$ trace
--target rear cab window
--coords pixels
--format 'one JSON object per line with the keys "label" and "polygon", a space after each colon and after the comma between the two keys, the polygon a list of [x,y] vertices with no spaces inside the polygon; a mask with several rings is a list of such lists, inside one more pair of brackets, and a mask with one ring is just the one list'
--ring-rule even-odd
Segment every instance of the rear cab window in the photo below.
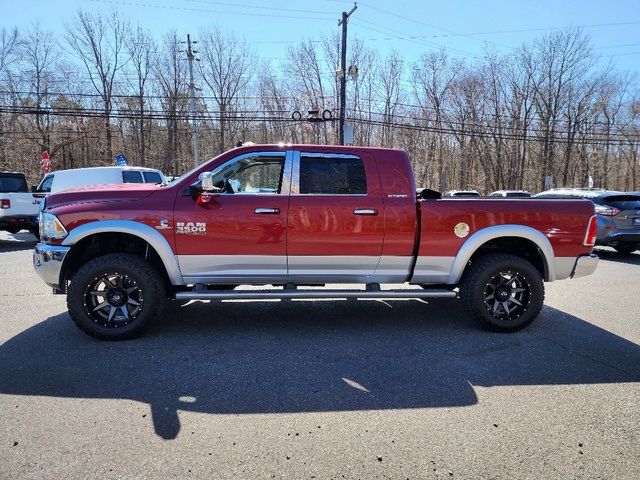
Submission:
{"label": "rear cab window", "polygon": [[122,173],[123,183],[143,183],[143,179],[141,173],[142,172],[137,171],[127,170],[123,170]]}
{"label": "rear cab window", "polygon": [[21,174],[4,173],[0,173],[0,193],[9,193],[28,192],[28,189],[25,177]]}
{"label": "rear cab window", "polygon": [[163,181],[159,173],[158,172],[148,171],[144,171],[143,174],[145,183],[153,183],[158,184],[163,183]]}
{"label": "rear cab window", "polygon": [[303,195],[367,195],[367,182],[364,165],[360,158],[349,156],[323,156],[310,153],[301,155],[300,160],[299,187],[299,193]]}

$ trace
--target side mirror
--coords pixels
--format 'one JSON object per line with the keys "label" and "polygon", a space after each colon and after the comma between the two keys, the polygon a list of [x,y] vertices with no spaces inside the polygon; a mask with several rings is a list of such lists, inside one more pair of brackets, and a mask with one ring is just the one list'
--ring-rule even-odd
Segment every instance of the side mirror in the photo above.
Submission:
{"label": "side mirror", "polygon": [[30,191],[33,193],[39,192],[38,191],[37,185],[32,185],[30,188]]}
{"label": "side mirror", "polygon": [[200,175],[201,190],[205,193],[220,193],[222,190],[214,185],[214,178],[212,172],[205,172]]}
{"label": "side mirror", "polygon": [[211,172],[204,172],[199,175],[199,179],[196,183],[192,184],[189,188],[189,193],[193,196],[205,194],[211,195],[212,194],[220,194],[223,190],[222,188],[215,186],[213,180],[214,178]]}

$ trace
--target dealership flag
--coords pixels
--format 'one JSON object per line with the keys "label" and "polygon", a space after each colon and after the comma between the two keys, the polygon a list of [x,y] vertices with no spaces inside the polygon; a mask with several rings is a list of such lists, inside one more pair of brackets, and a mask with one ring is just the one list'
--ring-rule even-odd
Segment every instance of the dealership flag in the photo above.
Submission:
{"label": "dealership flag", "polygon": [[116,160],[116,166],[128,166],[127,160],[124,154],[117,154],[115,158]]}

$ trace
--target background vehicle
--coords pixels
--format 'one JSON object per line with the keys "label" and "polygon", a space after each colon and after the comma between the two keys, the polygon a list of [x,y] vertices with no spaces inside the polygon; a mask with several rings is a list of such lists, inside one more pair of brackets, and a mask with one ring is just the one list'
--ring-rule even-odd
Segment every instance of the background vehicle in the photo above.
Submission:
{"label": "background vehicle", "polygon": [[584,198],[592,201],[595,205],[595,210],[598,220],[598,227],[596,245],[610,246],[621,253],[628,254],[640,248],[640,195],[632,193],[594,189],[554,189],[534,195],[537,198]]}
{"label": "background vehicle", "polygon": [[492,192],[489,196],[491,197],[512,198],[528,198],[532,197],[531,193],[524,190],[500,190]]}
{"label": "background vehicle", "polygon": [[37,193],[55,193],[66,190],[89,185],[130,183],[152,183],[156,184],[165,183],[166,179],[161,171],[155,169],[140,167],[123,167],[112,166],[108,167],[93,167],[76,169],[62,170],[49,173],[42,180],[36,189]]}
{"label": "background vehicle", "polygon": [[[198,167],[169,185],[107,185],[58,193],[45,198],[40,223],[43,242],[34,250],[34,265],[41,278],[58,293],[66,293],[70,316],[84,332],[102,339],[125,339],[139,334],[161,309],[164,299],[287,298],[455,298],[458,294],[471,313],[487,327],[504,332],[522,329],[536,318],[544,302],[544,282],[592,274],[599,260],[591,253],[597,227],[592,203],[582,200],[544,201],[475,199],[418,199],[409,160],[405,151],[365,147],[255,145],[232,150]],[[308,289],[303,286],[335,283],[366,284],[366,289]],[[232,289],[238,284],[285,286],[268,290]],[[417,288],[381,289],[380,284],[408,284]]]}
{"label": "background vehicle", "polygon": [[10,172],[0,172],[0,230],[4,230],[14,234],[24,229],[27,229],[37,237],[38,233],[37,219],[38,213],[38,202],[29,191],[24,173]]}
{"label": "background vehicle", "polygon": [[472,190],[450,190],[452,191],[448,191],[442,196],[445,197],[481,197],[480,193],[478,191]]}

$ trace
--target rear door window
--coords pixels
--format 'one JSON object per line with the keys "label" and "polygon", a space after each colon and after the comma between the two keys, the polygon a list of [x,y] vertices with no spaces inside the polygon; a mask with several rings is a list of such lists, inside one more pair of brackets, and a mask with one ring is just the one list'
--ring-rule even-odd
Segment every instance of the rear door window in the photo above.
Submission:
{"label": "rear door window", "polygon": [[141,174],[139,171],[123,170],[122,175],[124,184],[125,183],[143,183],[143,179]]}
{"label": "rear door window", "polygon": [[143,174],[145,183],[153,183],[158,184],[163,182],[163,181],[159,173],[157,172],[148,171],[144,171]]}
{"label": "rear door window", "polygon": [[333,157],[313,156],[313,154],[302,154],[300,161],[299,194],[341,195],[367,195],[367,184],[364,166],[361,159],[350,157]]}

